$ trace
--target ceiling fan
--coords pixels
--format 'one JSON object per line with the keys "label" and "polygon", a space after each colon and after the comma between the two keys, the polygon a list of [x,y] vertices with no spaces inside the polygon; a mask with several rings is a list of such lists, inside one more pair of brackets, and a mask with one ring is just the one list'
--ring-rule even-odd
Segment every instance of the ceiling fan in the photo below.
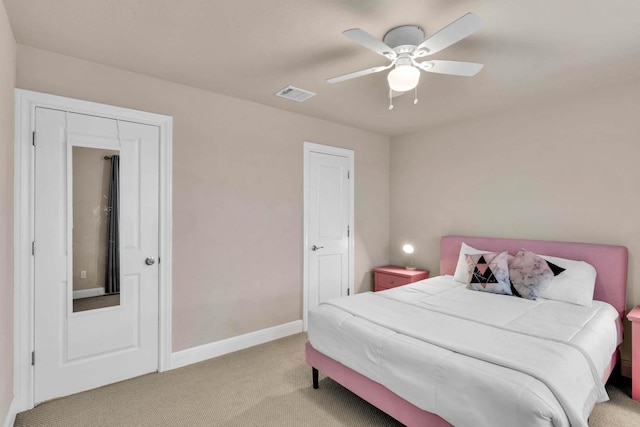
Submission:
{"label": "ceiling fan", "polygon": [[443,60],[430,60],[418,62],[417,59],[434,54],[452,45],[478,31],[484,24],[481,18],[473,13],[467,13],[425,40],[425,35],[423,29],[414,25],[405,25],[394,28],[387,32],[381,41],[360,28],[345,30],[343,34],[356,42],[391,61],[389,65],[370,68],[327,79],[327,83],[335,83],[383,71],[396,66],[387,76],[390,90],[390,99],[392,91],[402,93],[417,87],[420,75],[420,70],[428,72],[461,76],[474,76],[483,68],[483,64]]}

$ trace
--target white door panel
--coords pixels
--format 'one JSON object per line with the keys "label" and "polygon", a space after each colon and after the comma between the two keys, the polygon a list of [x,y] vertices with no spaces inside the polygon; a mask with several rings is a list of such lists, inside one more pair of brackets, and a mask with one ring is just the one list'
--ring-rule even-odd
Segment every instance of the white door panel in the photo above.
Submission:
{"label": "white door panel", "polygon": [[[319,158],[317,156],[326,156],[318,153],[313,153],[311,167],[317,171],[317,188],[316,193],[318,198],[316,207],[318,216],[317,227],[317,238],[323,241],[341,239],[346,232],[344,228],[345,224],[345,206],[343,183],[346,178],[345,159],[343,158],[333,159],[333,156],[327,159]],[[335,161],[339,164],[327,164],[327,160],[331,161]]]}
{"label": "white door panel", "polygon": [[[36,108],[35,129],[38,138],[35,153],[35,315],[35,403],[96,387],[158,370],[158,264],[145,265],[146,257],[158,258],[158,195],[159,185],[158,165],[159,136],[158,127],[43,108]],[[119,305],[91,310],[73,312],[73,252],[72,155],[75,146],[120,151],[120,196],[121,284]]]}
{"label": "white door panel", "polygon": [[342,296],[344,292],[343,289],[344,283],[342,271],[343,271],[343,253],[336,253],[338,254],[326,255],[318,255],[318,276],[317,280],[318,284],[318,303]]}

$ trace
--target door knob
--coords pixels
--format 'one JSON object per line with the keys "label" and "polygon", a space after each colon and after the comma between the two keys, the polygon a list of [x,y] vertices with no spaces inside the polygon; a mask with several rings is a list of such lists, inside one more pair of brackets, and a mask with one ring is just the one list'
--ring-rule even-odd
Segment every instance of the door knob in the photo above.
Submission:
{"label": "door knob", "polygon": [[311,248],[312,251],[315,251],[323,248],[323,246],[319,246],[313,245]]}
{"label": "door knob", "polygon": [[153,257],[147,257],[145,261],[145,264],[150,266],[154,264],[155,264],[155,258]]}

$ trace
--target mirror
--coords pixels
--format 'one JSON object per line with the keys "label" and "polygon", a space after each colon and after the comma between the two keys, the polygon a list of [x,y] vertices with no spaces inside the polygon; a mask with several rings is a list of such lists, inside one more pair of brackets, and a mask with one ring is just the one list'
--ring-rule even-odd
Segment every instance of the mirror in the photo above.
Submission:
{"label": "mirror", "polygon": [[116,306],[120,304],[120,269],[119,234],[119,151],[73,146],[72,151],[73,221],[73,312]]}

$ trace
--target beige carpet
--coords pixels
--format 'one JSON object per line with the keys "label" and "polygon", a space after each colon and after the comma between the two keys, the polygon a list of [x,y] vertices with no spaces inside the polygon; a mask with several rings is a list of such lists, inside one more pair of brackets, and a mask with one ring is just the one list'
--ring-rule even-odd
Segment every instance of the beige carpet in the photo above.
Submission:
{"label": "beige carpet", "polygon": [[[23,427],[152,426],[221,426],[225,427],[276,426],[280,427],[319,426],[402,426],[398,422],[355,396],[331,380],[321,375],[320,390],[313,390],[311,384],[311,369],[305,364],[303,347],[307,335],[299,334],[294,336],[161,374],[152,374],[42,404],[32,410],[18,415],[15,426]],[[618,386],[608,386],[612,401],[597,406],[591,415],[590,426],[640,426],[640,403],[632,401]],[[622,389],[629,386],[623,382]]]}

